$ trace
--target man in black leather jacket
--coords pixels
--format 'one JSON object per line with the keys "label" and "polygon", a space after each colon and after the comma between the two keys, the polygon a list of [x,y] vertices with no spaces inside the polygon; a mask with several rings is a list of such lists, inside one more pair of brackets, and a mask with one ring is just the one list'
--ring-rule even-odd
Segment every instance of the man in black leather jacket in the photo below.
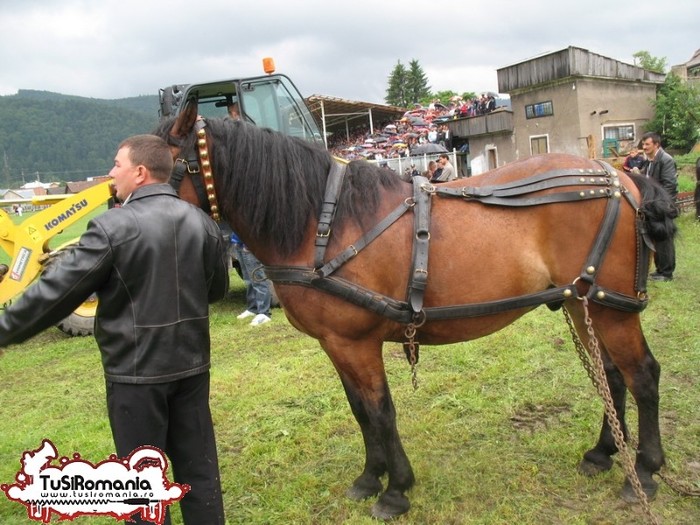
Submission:
{"label": "man in black leather jacket", "polygon": [[111,209],[91,221],[74,250],[50,269],[0,316],[0,347],[21,342],[62,320],[95,291],[99,298],[94,331],[105,371],[108,412],[118,456],[125,457],[141,444],[158,447],[169,455],[176,481],[192,487],[180,502],[185,524],[224,524],[224,517],[215,440],[209,405],[210,346],[208,304],[224,297],[229,286],[226,252],[218,226],[201,210],[179,199],[168,183],[173,164],[169,148],[163,140],[150,134],[128,138],[120,145],[110,174],[123,207]]}
{"label": "man in black leather jacket", "polygon": [[[648,161],[646,169],[646,176],[655,180],[664,188],[671,198],[675,201],[678,191],[676,160],[661,147],[661,138],[657,133],[649,132],[642,135],[642,146]],[[656,269],[650,276],[651,280],[662,281],[672,281],[676,264],[674,240],[672,239],[656,243],[654,257]]]}

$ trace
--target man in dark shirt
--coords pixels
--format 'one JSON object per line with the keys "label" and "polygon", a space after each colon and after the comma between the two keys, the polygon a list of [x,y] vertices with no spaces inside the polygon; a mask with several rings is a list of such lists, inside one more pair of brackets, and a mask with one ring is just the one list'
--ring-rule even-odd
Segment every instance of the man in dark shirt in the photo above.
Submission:
{"label": "man in dark shirt", "polygon": [[[678,191],[677,172],[675,161],[672,156],[663,150],[660,143],[661,139],[659,135],[649,131],[642,136],[642,146],[648,161],[646,176],[655,180],[663,187],[675,202]],[[676,264],[674,240],[672,239],[657,243],[654,258],[656,269],[650,276],[651,280],[664,281],[672,281]]]}

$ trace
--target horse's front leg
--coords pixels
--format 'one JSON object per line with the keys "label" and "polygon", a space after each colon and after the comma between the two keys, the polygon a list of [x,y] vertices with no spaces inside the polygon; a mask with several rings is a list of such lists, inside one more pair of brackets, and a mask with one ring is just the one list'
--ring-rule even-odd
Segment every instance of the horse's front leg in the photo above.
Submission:
{"label": "horse's front leg", "polygon": [[362,431],[366,456],[364,470],[347,492],[348,497],[359,500],[378,494],[382,489],[380,478],[384,473],[388,473],[388,485],[372,508],[372,515],[377,518],[388,519],[407,512],[411,506],[405,493],[415,482],[413,471],[401,443],[396,424],[396,416],[395,409],[388,386],[381,353],[381,342],[362,345],[355,342],[340,350],[323,345],[339,374],[353,413]]}

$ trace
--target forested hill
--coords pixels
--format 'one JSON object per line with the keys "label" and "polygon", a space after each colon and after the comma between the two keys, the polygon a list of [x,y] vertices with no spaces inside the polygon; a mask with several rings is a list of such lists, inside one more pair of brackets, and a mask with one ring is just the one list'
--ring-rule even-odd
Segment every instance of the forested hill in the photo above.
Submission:
{"label": "forested hill", "polygon": [[147,133],[154,129],[158,121],[158,96],[152,95],[112,100],[88,98],[64,95],[45,91],[21,90],[16,95],[0,96],[0,188],[17,188],[23,183],[39,179],[43,182],[84,180],[89,177],[106,174],[111,168],[116,148],[120,141],[133,134]]}

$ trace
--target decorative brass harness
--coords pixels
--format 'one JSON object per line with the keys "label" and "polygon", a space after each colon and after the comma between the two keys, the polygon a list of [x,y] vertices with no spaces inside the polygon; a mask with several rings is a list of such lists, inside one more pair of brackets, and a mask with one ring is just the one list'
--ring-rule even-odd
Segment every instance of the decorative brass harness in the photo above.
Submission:
{"label": "decorative brass harness", "polygon": [[[170,181],[171,186],[179,193],[180,187],[185,176],[189,174],[202,209],[206,212],[218,223],[221,219],[220,212],[214,182],[206,137],[206,120],[201,118],[196,121],[195,126],[197,141],[197,148],[192,158],[186,158],[180,157],[176,159]],[[171,145],[182,148],[182,141],[169,135],[166,141]],[[201,178],[194,176],[201,174]]]}

